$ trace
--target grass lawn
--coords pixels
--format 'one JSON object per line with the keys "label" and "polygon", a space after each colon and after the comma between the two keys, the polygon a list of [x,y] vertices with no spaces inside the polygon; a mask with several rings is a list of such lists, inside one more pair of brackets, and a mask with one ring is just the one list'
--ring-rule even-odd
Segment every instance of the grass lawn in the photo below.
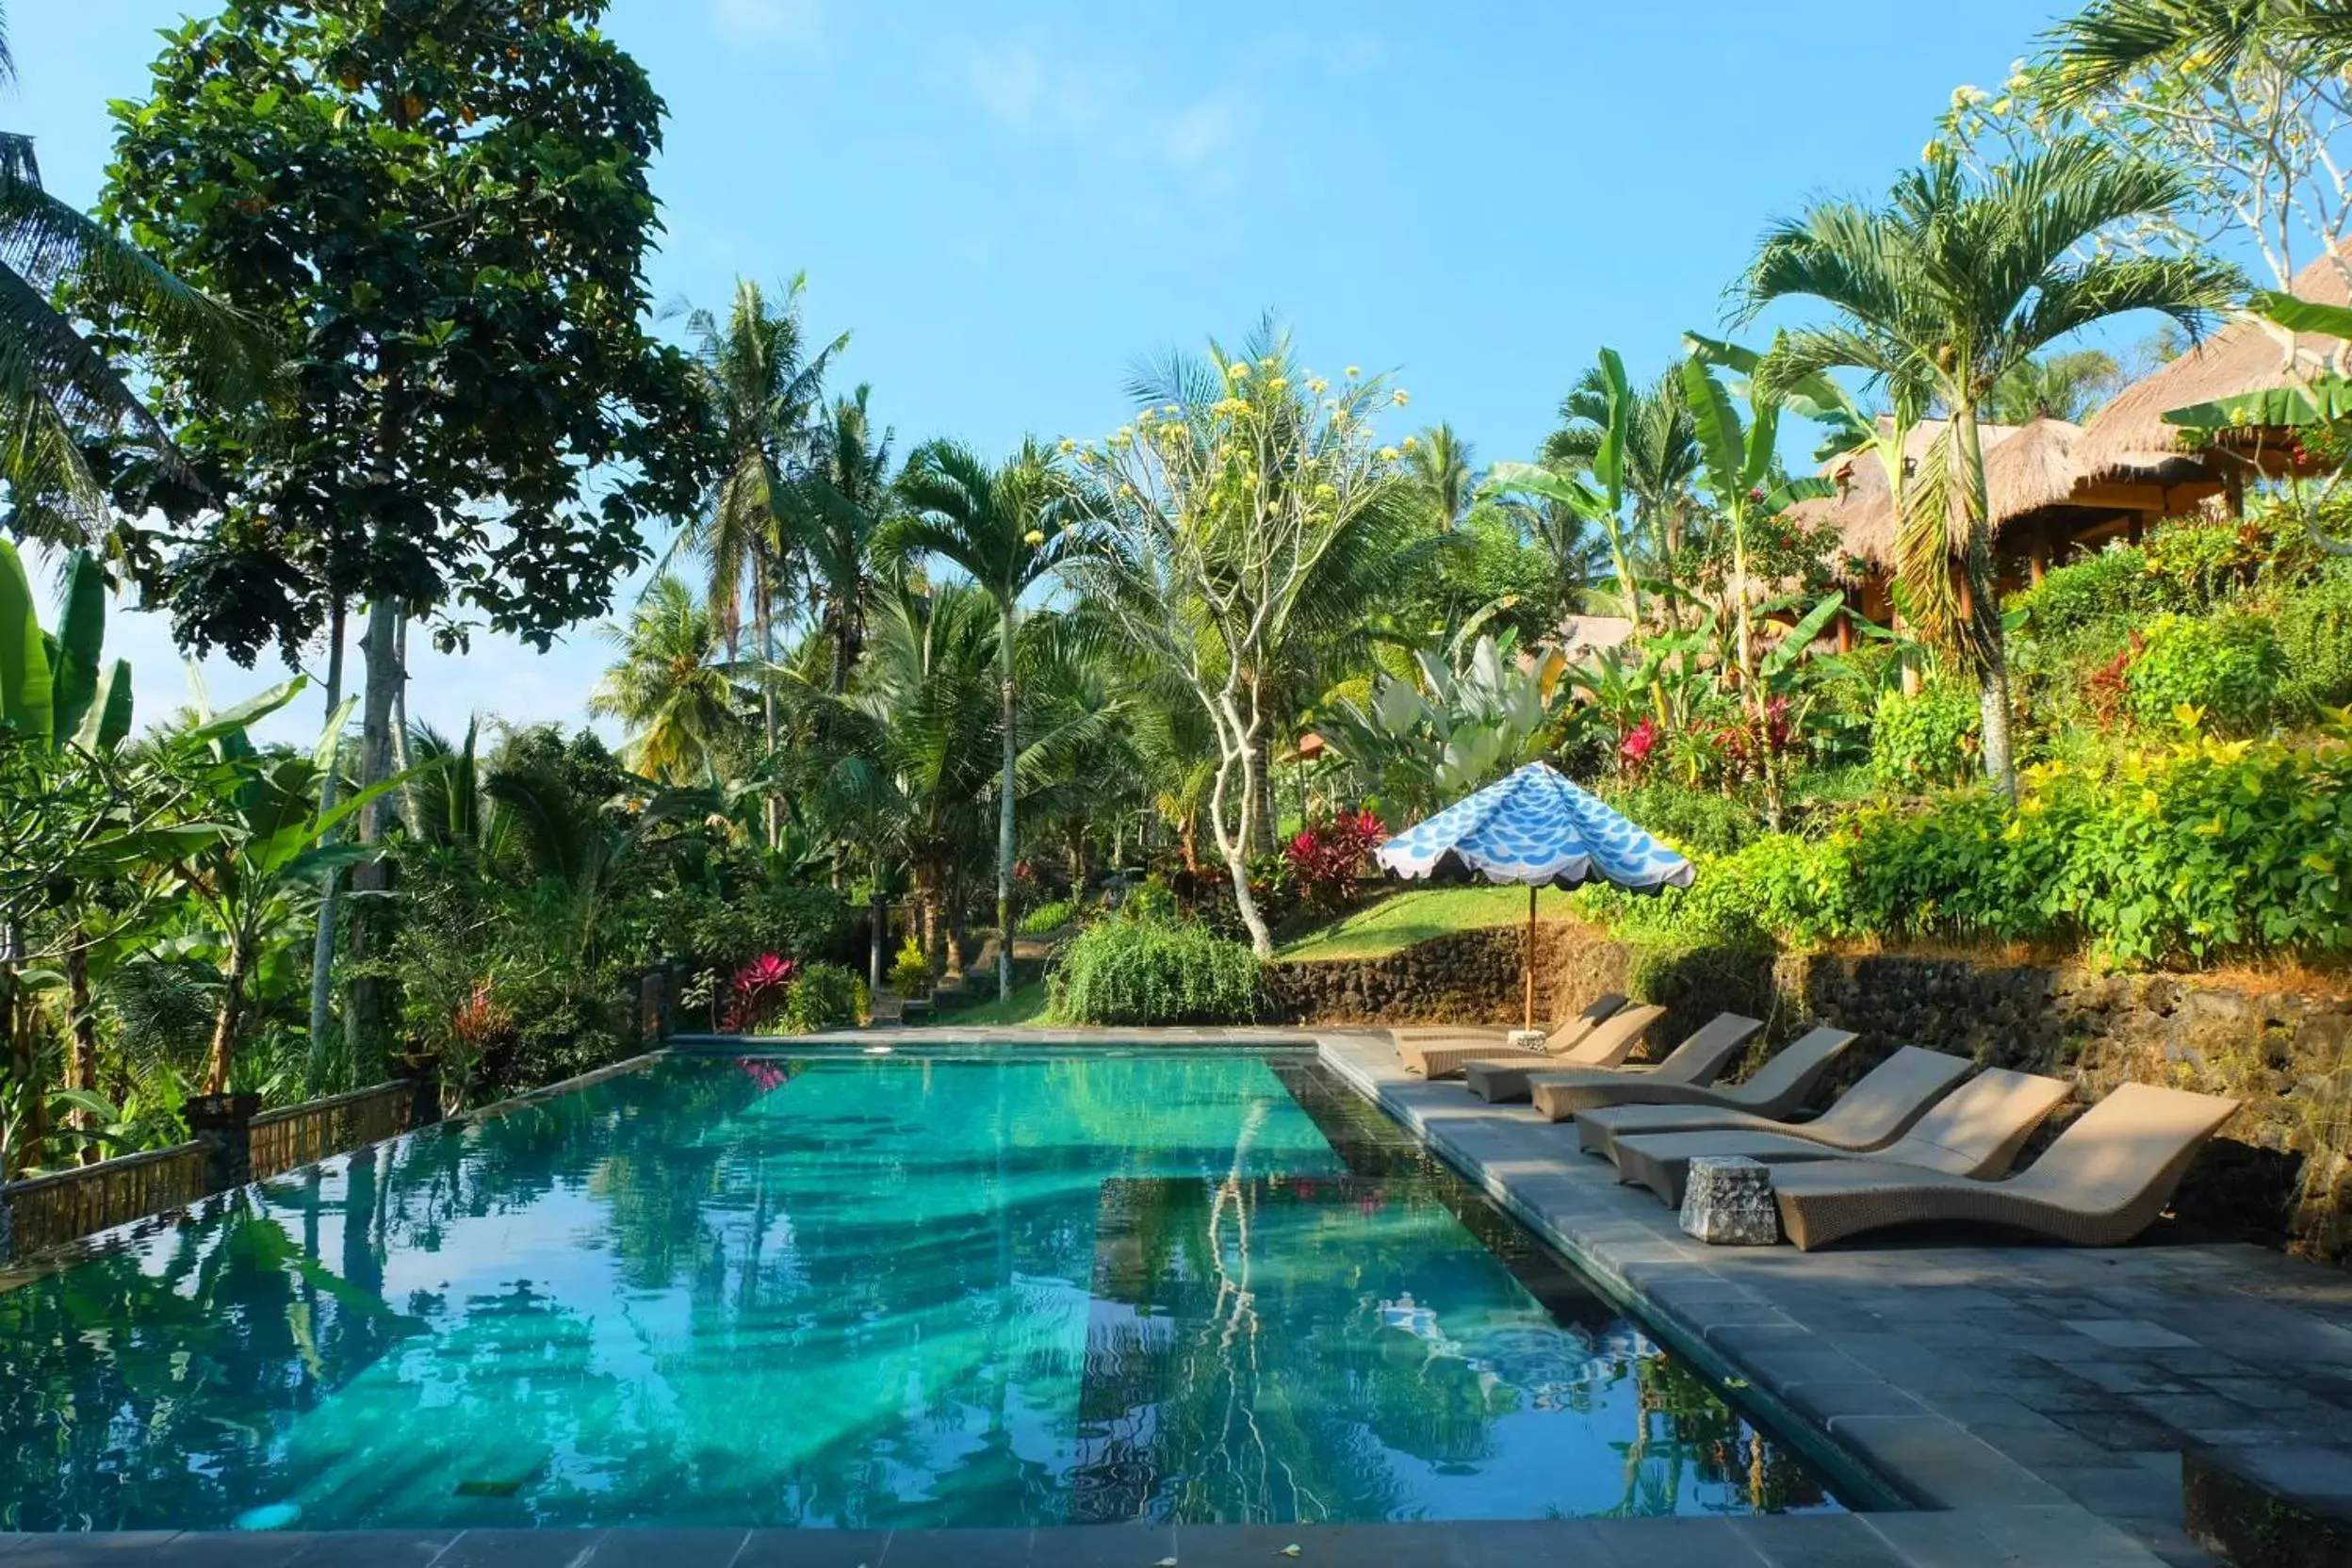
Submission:
{"label": "grass lawn", "polygon": [[1039,980],[1018,988],[1009,999],[1003,1001],[990,1000],[942,1012],[933,1020],[935,1026],[1017,1026],[1042,1022],[1047,1002],[1046,984]]}
{"label": "grass lawn", "polygon": [[[1525,887],[1478,884],[1398,892],[1287,944],[1279,955],[1285,959],[1377,958],[1435,937],[1462,930],[1520,923],[1527,918],[1527,898]],[[1555,920],[1564,914],[1566,895],[1552,890],[1539,894],[1539,912]]]}

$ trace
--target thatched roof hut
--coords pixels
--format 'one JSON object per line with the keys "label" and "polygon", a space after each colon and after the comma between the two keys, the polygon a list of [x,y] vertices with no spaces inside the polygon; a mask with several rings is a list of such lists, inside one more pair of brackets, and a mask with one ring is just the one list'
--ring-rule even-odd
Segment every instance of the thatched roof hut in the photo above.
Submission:
{"label": "thatched roof hut", "polygon": [[[2340,339],[2309,334],[2290,335],[2283,329],[2243,318],[2229,323],[2193,348],[2119,393],[2089,420],[2079,456],[2090,482],[2103,482],[2135,456],[2185,453],[2187,431],[2164,421],[2166,413],[2219,399],[2282,385],[2322,372],[2344,345]],[[2297,272],[2291,292],[2311,302],[2339,305],[2352,303],[2344,268],[2352,261],[2325,256]],[[2252,430],[2215,433],[2215,443],[2231,449],[2267,473],[2283,472],[2290,441],[2278,431]],[[2217,490],[2227,476],[2215,471],[2213,483]]]}
{"label": "thatched roof hut", "polygon": [[[2132,516],[2180,512],[2218,489],[2197,459],[2184,454],[2132,449],[2116,454],[2095,478],[2082,460],[2087,430],[2064,420],[2044,416],[2022,426],[1981,425],[1990,524],[1997,545],[2037,564],[2071,545],[2125,530]],[[1793,514],[1812,523],[1830,518],[1839,527],[1845,552],[1874,573],[1892,565],[1895,536],[1894,509],[1882,461],[1868,451],[1842,457],[1823,470],[1842,486],[1840,496],[1802,503]],[[1944,427],[1942,421],[1924,421],[1906,440],[1907,460],[1918,466]]]}

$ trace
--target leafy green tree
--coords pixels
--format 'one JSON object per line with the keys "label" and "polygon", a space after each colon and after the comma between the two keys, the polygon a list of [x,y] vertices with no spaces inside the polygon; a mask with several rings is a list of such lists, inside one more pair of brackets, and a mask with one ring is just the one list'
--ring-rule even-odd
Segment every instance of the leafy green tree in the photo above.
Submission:
{"label": "leafy green tree", "polygon": [[[147,332],[185,351],[209,396],[231,404],[250,400],[265,388],[275,363],[272,347],[250,323],[193,288],[110,230],[44,191],[31,138],[0,131],[0,477],[10,496],[5,522],[11,532],[57,544],[96,546],[117,532],[106,483],[111,466],[131,455],[185,482],[190,473],[162,421],[132,386],[107,351],[57,302],[63,298],[139,318]],[[0,9],[0,89],[14,81],[4,9]]]}
{"label": "leafy green tree", "polygon": [[619,719],[630,731],[624,755],[631,769],[650,776],[673,781],[715,779],[723,758],[734,750],[743,714],[735,678],[725,657],[725,634],[719,616],[677,577],[657,576],[625,623],[606,627],[605,635],[620,651],[620,659],[607,670],[586,703],[589,713]]}
{"label": "leafy green tree", "polygon": [[908,515],[893,522],[885,537],[885,548],[893,558],[932,557],[948,562],[971,577],[995,606],[998,619],[1001,774],[998,781],[997,869],[998,982],[1001,1001],[1011,995],[1012,888],[1016,851],[1016,773],[1021,742],[1017,650],[1021,598],[1056,575],[1086,541],[1067,483],[1045,449],[1030,441],[1004,464],[993,466],[969,449],[948,441],[933,441],[915,451],[898,486]]}
{"label": "leafy green tree", "polygon": [[[148,587],[171,611],[182,645],[249,660],[273,640],[290,655],[352,599],[368,605],[359,776],[369,786],[393,773],[407,619],[465,609],[543,648],[562,627],[606,610],[615,576],[644,560],[643,525],[687,511],[708,456],[684,356],[646,335],[644,262],[659,225],[645,174],[660,145],[662,105],[634,61],[596,29],[605,0],[235,0],[219,16],[169,32],[146,101],[117,105],[118,140],[103,213],[174,270],[241,311],[286,348],[293,387],[284,405],[256,416],[215,394],[209,354],[125,321],[157,377],[156,411],[177,435],[204,491],[126,474],[133,504],[159,504],[175,525]],[[384,831],[376,796],[356,820],[367,842]]]}
{"label": "leafy green tree", "polygon": [[813,429],[806,476],[792,490],[798,541],[810,567],[811,590],[823,606],[822,617],[832,649],[830,678],[835,694],[845,691],[862,648],[866,620],[875,590],[874,548],[897,502],[890,473],[891,432],[874,433],[869,411],[870,387],[860,384],[851,396],[835,399],[827,416]]}
{"label": "leafy green tree", "polygon": [[[1785,333],[1758,372],[1766,388],[1787,388],[1838,367],[1903,387],[1925,384],[1950,416],[1948,513],[1918,515],[1919,539],[1897,564],[1913,614],[1926,632],[1959,638],[1978,675],[1987,773],[2003,792],[2015,795],[2007,662],[1994,579],[1979,415],[2001,379],[2053,341],[2123,313],[2154,309],[2197,331],[2233,293],[2236,270],[2204,256],[2115,253],[2089,247],[2114,226],[2172,208],[2186,191],[2179,172],[2120,157],[2106,144],[2070,137],[1979,176],[1944,147],[1899,180],[1883,206],[1828,201],[1772,228],[1740,286],[1747,317],[1784,298],[1812,297],[1833,307],[1836,323]],[[1950,563],[1957,557],[1967,589],[1965,616]]]}
{"label": "leafy green tree", "polygon": [[1425,428],[1417,437],[1408,437],[1402,448],[1403,471],[1411,483],[1422,493],[1442,528],[1460,523],[1470,511],[1478,480],[1472,445],[1446,422]]}
{"label": "leafy green tree", "polygon": [[1700,514],[1691,490],[1702,460],[1679,369],[1670,369],[1646,388],[1631,388],[1605,363],[1587,371],[1559,407],[1561,425],[1544,444],[1544,463],[1570,472],[1592,472],[1612,449],[1625,495],[1630,499],[1637,536],[1647,545],[1653,565],[1668,585],[1668,623],[1679,616],[1673,590],[1674,565]]}

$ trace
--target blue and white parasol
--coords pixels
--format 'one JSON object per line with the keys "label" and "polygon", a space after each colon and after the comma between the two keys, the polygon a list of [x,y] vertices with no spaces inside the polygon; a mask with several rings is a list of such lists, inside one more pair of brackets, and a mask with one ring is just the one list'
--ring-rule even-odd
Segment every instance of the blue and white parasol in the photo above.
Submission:
{"label": "blue and white parasol", "polygon": [[1491,882],[1571,887],[1601,880],[1636,892],[1690,886],[1695,874],[1691,863],[1544,762],[1531,762],[1386,842],[1376,853],[1384,869],[1407,878],[1422,878],[1442,871],[1474,872]]}
{"label": "blue and white parasol", "polygon": [[1536,760],[1476,792],[1381,845],[1375,857],[1385,870],[1407,878],[1474,873],[1493,882],[1528,885],[1529,903],[1524,981],[1526,1027],[1534,1028],[1535,892],[1544,884],[1568,889],[1597,880],[1643,893],[1691,886],[1695,873],[1691,863],[1544,762]]}

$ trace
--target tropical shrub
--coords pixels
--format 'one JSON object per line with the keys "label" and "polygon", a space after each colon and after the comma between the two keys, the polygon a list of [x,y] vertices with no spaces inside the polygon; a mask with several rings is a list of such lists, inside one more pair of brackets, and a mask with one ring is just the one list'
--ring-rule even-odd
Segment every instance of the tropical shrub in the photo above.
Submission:
{"label": "tropical shrub", "polygon": [[1127,1025],[1230,1023],[1251,1021],[1264,1007],[1262,965],[1247,944],[1223,939],[1198,923],[1140,920],[1099,923],[1071,941],[1049,979],[1052,1016],[1064,1022]]}
{"label": "tropical shrub", "polygon": [[1642,782],[1605,788],[1598,792],[1612,807],[1637,825],[1688,856],[1730,856],[1761,831],[1761,823],[1754,808],[1740,798],[1715,791],[1691,790],[1665,782]]}
{"label": "tropical shrub", "polygon": [[906,998],[920,998],[929,995],[934,979],[927,957],[917,936],[910,932],[897,952],[889,972],[889,984],[893,993]]}
{"label": "tropical shrub", "polygon": [[1480,636],[1459,670],[1428,652],[1415,654],[1418,680],[1375,676],[1369,703],[1340,696],[1319,718],[1315,730],[1349,774],[1363,797],[1400,820],[1422,817],[1546,753],[1568,694],[1567,665],[1560,654],[1546,653],[1525,668],[1492,636]]}
{"label": "tropical shrub", "polygon": [[1799,945],[1838,937],[2055,941],[2086,947],[2106,960],[2133,963],[2203,959],[2221,951],[2273,949],[2317,955],[2352,953],[2352,746],[2340,737],[2303,746],[2197,737],[2166,749],[2082,765],[2047,764],[2027,770],[2017,808],[1985,792],[1948,794],[1928,810],[1871,809],[1819,841],[1777,834],[1756,840],[1734,857],[1704,860],[1692,890],[1646,902],[1609,892],[1581,894],[1587,912],[1629,938],[1741,946],[1761,936]]}
{"label": "tropical shrub", "polygon": [[822,961],[808,964],[787,988],[779,1016],[784,1032],[796,1035],[854,1026],[864,1021],[870,1010],[871,999],[864,980],[843,966]]}
{"label": "tropical shrub", "polygon": [[1344,906],[1369,866],[1373,852],[1389,836],[1380,818],[1369,810],[1343,812],[1319,825],[1310,825],[1291,840],[1284,852],[1294,877],[1309,901],[1329,912]]}
{"label": "tropical shrub", "polygon": [[2017,594],[2010,601],[2010,609],[2024,612],[2029,631],[2040,637],[2058,638],[2127,618],[2138,618],[2170,607],[2165,580],[2153,573],[2148,553],[2136,547],[2114,546],[2085,560],[2049,570],[2041,582]]}
{"label": "tropical shrub", "polygon": [[1074,899],[1058,899],[1035,907],[1022,917],[1019,923],[1020,933],[1029,936],[1043,936],[1059,930],[1077,917],[1080,906]]}
{"label": "tropical shrub", "polygon": [[2253,733],[2268,721],[2287,672],[2278,640],[2268,617],[2233,612],[2202,619],[2169,614],[2161,617],[2147,629],[2142,648],[2124,671],[2127,710],[2143,727],[2161,728],[2174,725],[2181,709],[2197,709],[2208,728],[2226,735]]}
{"label": "tropical shrub", "polygon": [[1918,793],[1937,786],[1962,784],[1981,771],[1981,712],[1975,694],[1954,684],[1927,687],[1915,696],[1892,691],[1882,694],[1873,717],[1870,767],[1873,779],[1885,790]]}
{"label": "tropical shrub", "polygon": [[2352,571],[2340,568],[2314,584],[2286,596],[2276,618],[2276,629],[2288,677],[2280,694],[2284,703],[2307,717],[2321,708],[2352,705]]}

